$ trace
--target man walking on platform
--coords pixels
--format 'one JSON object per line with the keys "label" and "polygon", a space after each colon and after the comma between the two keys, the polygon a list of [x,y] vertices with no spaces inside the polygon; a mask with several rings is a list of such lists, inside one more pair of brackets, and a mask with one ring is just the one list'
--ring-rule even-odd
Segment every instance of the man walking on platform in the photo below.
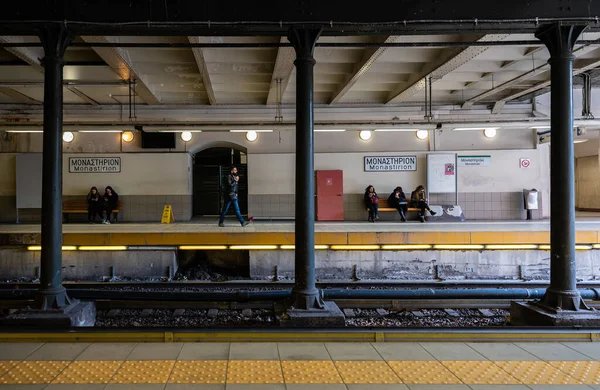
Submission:
{"label": "man walking on platform", "polygon": [[239,177],[237,173],[237,167],[231,166],[230,173],[227,178],[226,188],[228,194],[224,195],[225,201],[225,205],[219,220],[219,226],[224,228],[224,222],[225,216],[228,211],[230,206],[233,204],[234,210],[237,217],[242,226],[243,227],[249,224],[249,222],[244,220],[243,216],[241,214],[238,202],[238,191]]}

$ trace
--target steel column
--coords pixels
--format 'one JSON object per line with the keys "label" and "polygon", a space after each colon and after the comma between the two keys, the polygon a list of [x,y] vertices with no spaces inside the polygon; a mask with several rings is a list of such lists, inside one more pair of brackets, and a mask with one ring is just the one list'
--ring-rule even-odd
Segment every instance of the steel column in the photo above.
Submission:
{"label": "steel column", "polygon": [[577,39],[586,26],[556,24],[544,28],[535,35],[547,46],[550,53],[551,83],[551,131],[552,141],[550,145],[551,157],[551,241],[551,283],[542,301],[543,305],[564,310],[579,310],[583,304],[580,294],[576,286],[575,229],[574,151],[573,134],[573,88],[572,79],[574,55],[573,48]]}
{"label": "steel column", "polygon": [[44,69],[44,98],[43,151],[42,186],[41,265],[40,288],[36,297],[36,305],[38,309],[46,310],[61,309],[71,304],[65,289],[62,285],[62,160],[63,78],[64,52],[73,38],[72,34],[64,27],[53,26],[40,31],[40,38],[44,47],[45,55],[42,61]]}
{"label": "steel column", "polygon": [[295,286],[292,291],[292,306],[300,310],[321,309],[325,308],[315,284],[315,260],[314,237],[315,204],[314,175],[314,69],[315,61],[313,55],[315,44],[321,33],[321,29],[302,29],[291,28],[288,37],[296,52],[296,59],[294,63],[296,70],[296,183],[295,218]]}

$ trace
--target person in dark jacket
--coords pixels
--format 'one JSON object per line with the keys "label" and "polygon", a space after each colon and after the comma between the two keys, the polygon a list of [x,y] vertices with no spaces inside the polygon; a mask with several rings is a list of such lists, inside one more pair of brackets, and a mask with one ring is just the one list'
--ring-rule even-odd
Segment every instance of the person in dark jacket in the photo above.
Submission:
{"label": "person in dark jacket", "polygon": [[388,198],[388,204],[389,206],[397,209],[401,217],[401,222],[406,222],[406,216],[408,205],[406,197],[401,186],[397,186]]}
{"label": "person in dark jacket", "polygon": [[437,214],[429,208],[425,192],[425,186],[419,185],[411,194],[411,200],[412,206],[419,209],[418,214],[421,222],[425,222],[425,210],[428,210],[433,217]]}
{"label": "person in dark jacket", "polygon": [[230,172],[227,178],[226,189],[225,201],[225,205],[219,220],[219,226],[224,228],[224,222],[225,216],[230,206],[233,204],[234,210],[237,217],[242,227],[246,226],[250,223],[244,220],[243,216],[241,214],[238,202],[238,192],[239,178],[236,167],[231,167]]}
{"label": "person in dark jacket", "polygon": [[101,215],[102,207],[102,203],[100,200],[100,195],[98,192],[96,187],[91,187],[91,188],[87,196],[88,212],[88,222],[93,224],[97,214],[98,215]]}
{"label": "person in dark jacket", "polygon": [[117,209],[118,205],[118,195],[110,185],[105,188],[105,192],[103,196],[103,224],[110,224],[111,217],[113,210]]}
{"label": "person in dark jacket", "polygon": [[365,190],[364,199],[366,205],[369,211],[369,216],[367,221],[372,222],[379,219],[378,212],[378,208],[379,198],[373,186],[369,185]]}

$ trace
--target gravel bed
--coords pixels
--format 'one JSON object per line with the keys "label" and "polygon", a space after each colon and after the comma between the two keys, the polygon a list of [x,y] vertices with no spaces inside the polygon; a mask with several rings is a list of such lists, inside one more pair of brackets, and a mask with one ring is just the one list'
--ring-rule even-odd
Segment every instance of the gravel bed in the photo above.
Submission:
{"label": "gravel bed", "polygon": [[[141,310],[128,310],[109,313],[107,310],[100,310],[97,316],[96,327],[105,328],[141,328],[156,327],[179,328],[210,328],[214,327],[225,328],[259,328],[278,327],[278,317],[270,310],[254,310],[244,313],[240,310],[206,310],[188,309],[178,313],[171,309],[156,309],[143,314]],[[352,309],[353,317],[346,317],[346,326],[350,328],[422,328],[426,327],[447,328],[482,327],[495,327],[507,325],[508,310],[496,309],[490,310],[493,316],[484,316],[476,309],[457,309],[458,316],[449,315],[446,311],[439,309],[425,309],[417,311],[392,311],[369,309]]]}

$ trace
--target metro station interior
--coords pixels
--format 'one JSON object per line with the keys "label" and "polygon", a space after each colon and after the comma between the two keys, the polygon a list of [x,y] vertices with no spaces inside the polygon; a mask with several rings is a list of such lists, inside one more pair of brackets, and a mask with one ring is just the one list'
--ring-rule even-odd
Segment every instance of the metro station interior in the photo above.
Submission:
{"label": "metro station interior", "polygon": [[0,389],[475,389],[600,389],[600,239],[600,118],[600,2],[589,0],[506,1],[494,4],[470,1],[377,1],[354,8],[340,1],[310,1],[201,3],[190,1],[89,2],[24,0],[10,5],[0,17]]}

